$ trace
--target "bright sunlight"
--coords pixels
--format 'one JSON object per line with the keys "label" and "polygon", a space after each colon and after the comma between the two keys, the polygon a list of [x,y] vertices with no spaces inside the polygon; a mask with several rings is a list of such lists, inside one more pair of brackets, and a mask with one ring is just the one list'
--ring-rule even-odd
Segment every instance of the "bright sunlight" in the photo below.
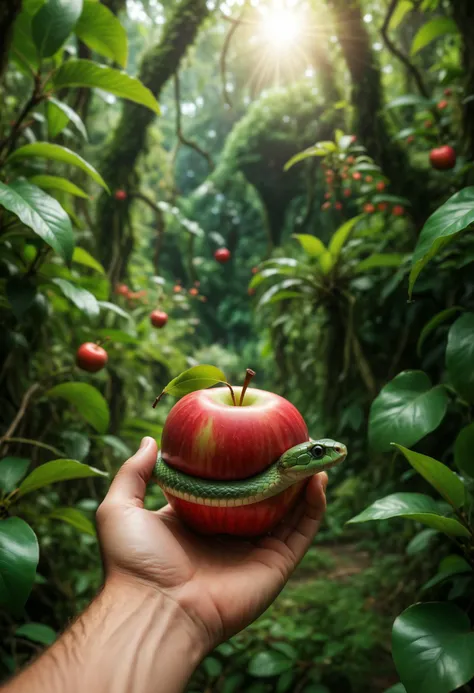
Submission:
{"label": "bright sunlight", "polygon": [[279,7],[275,7],[264,16],[262,24],[262,33],[267,42],[276,49],[285,49],[294,44],[300,35],[302,30],[302,23],[300,15],[294,11]]}

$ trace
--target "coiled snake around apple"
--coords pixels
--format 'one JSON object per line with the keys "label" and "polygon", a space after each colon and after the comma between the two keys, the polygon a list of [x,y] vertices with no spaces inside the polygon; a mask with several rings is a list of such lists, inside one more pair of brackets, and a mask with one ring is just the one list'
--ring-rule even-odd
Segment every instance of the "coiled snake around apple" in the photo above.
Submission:
{"label": "coiled snake around apple", "polygon": [[169,466],[163,459],[160,450],[154,470],[154,478],[164,491],[184,500],[207,506],[222,507],[234,507],[252,504],[276,495],[292,485],[306,478],[336,465],[343,461],[348,453],[345,445],[327,438],[318,440],[311,440],[292,447],[264,471],[252,477],[240,480],[217,481],[191,476]]}

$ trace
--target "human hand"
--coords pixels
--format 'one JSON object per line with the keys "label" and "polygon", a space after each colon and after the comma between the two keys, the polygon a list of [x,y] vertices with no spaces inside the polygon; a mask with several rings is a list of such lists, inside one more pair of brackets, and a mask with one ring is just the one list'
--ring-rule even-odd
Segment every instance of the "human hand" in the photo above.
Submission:
{"label": "human hand", "polygon": [[107,582],[121,583],[126,588],[127,584],[152,588],[176,604],[190,620],[204,646],[203,654],[253,621],[272,603],[309,547],[318,529],[325,510],[325,491],[328,476],[323,472],[312,477],[305,490],[305,500],[268,536],[255,540],[240,540],[231,538],[199,536],[183,525],[169,505],[157,512],[145,510],[143,504],[147,484],[151,477],[157,454],[156,441],[148,437],[143,439],[140,449],[120,469],[97,513],[98,527]]}

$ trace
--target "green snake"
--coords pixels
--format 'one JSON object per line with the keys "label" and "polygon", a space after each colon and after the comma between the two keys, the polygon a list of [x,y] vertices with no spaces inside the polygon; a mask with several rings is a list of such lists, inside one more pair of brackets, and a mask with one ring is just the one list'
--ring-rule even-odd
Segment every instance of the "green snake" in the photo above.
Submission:
{"label": "green snake", "polygon": [[347,450],[344,444],[326,438],[318,440],[312,440],[296,445],[288,450],[264,471],[252,477],[240,480],[218,481],[200,478],[183,473],[169,466],[163,459],[160,450],[154,469],[154,478],[163,490],[181,499],[207,506],[224,507],[234,507],[252,504],[274,496],[294,484],[316,473],[334,466],[343,461],[347,454]]}

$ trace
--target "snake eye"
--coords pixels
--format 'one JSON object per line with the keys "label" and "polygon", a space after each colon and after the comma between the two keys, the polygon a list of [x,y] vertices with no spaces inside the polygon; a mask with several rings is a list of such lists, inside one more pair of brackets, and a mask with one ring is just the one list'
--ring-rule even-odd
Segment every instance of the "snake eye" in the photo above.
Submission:
{"label": "snake eye", "polygon": [[317,459],[321,459],[325,454],[325,448],[321,445],[315,445],[311,450],[311,454],[313,458]]}

